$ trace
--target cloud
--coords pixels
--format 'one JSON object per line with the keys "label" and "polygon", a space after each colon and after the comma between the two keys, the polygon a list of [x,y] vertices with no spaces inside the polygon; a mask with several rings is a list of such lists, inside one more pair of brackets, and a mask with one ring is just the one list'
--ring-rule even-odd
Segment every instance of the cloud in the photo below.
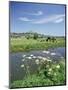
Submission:
{"label": "cloud", "polygon": [[64,16],[66,15],[62,14],[58,14],[60,15],[56,14],[58,15],[54,15],[42,18],[38,20],[36,20],[33,22],[31,23],[37,24],[41,24],[48,23],[52,22],[50,23],[59,23],[63,21],[64,20]]}
{"label": "cloud", "polygon": [[65,20],[62,18],[58,19],[53,23],[60,23]]}
{"label": "cloud", "polygon": [[[57,15],[53,15],[45,17],[38,19],[30,19],[26,17],[20,17],[19,20],[22,21],[29,22],[33,24],[38,24],[51,23],[60,23],[64,21],[64,19],[65,15],[63,14],[55,14]],[[39,14],[41,14],[40,12]]]}
{"label": "cloud", "polygon": [[19,20],[22,21],[28,22],[29,21],[33,21],[31,20],[26,17],[20,17]]}
{"label": "cloud", "polygon": [[23,14],[30,15],[38,16],[43,15],[43,12],[42,11],[39,11],[35,12],[23,12]]}
{"label": "cloud", "polygon": [[43,12],[41,11],[39,11],[36,13],[29,14],[31,15],[40,16],[38,15],[43,15]]}

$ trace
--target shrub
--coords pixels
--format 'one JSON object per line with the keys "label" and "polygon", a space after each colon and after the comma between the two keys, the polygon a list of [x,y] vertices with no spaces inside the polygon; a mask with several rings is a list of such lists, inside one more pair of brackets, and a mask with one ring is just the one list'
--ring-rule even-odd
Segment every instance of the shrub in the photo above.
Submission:
{"label": "shrub", "polygon": [[35,33],[33,38],[36,39],[38,38],[38,34],[36,33]]}

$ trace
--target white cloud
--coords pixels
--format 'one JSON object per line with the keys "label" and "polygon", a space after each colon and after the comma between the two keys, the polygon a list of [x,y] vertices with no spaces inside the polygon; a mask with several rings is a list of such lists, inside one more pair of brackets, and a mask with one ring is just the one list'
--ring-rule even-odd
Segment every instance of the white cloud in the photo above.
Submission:
{"label": "white cloud", "polygon": [[[64,19],[65,15],[63,14],[55,14],[57,15],[53,15],[42,18],[38,19],[30,19],[26,17],[20,17],[19,20],[32,23],[33,24],[38,24],[51,23],[60,23],[64,21]],[[39,14],[41,14],[40,12]]]}
{"label": "white cloud", "polygon": [[28,22],[29,21],[33,21],[31,20],[26,17],[20,17],[19,20],[22,21]]}
{"label": "white cloud", "polygon": [[65,20],[62,18],[58,19],[53,23],[60,23]]}
{"label": "white cloud", "polygon": [[42,18],[38,20],[36,20],[33,22],[31,23],[37,24],[50,23],[50,22],[53,23],[59,23],[63,21],[64,20],[64,16],[66,15],[62,14],[59,14],[61,15],[54,15]]}
{"label": "white cloud", "polygon": [[39,11],[35,12],[23,12],[23,14],[30,15],[38,16],[43,15],[43,12],[42,11]]}
{"label": "white cloud", "polygon": [[37,15],[35,16],[43,15],[43,12],[41,11],[36,12],[38,13],[33,13],[29,15]]}

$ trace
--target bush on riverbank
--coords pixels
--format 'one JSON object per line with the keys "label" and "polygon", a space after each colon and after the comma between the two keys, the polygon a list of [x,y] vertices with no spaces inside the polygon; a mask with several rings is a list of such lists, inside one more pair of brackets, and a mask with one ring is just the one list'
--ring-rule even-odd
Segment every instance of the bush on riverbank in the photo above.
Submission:
{"label": "bush on riverbank", "polygon": [[43,64],[44,63],[39,64],[38,72],[32,75],[28,73],[27,72],[27,76],[23,79],[25,80],[19,80],[15,81],[11,84],[11,88],[20,87],[27,87],[40,86],[44,86],[57,85],[65,85],[65,61],[63,60],[61,60],[57,63],[53,62],[49,62],[49,60],[47,63]]}

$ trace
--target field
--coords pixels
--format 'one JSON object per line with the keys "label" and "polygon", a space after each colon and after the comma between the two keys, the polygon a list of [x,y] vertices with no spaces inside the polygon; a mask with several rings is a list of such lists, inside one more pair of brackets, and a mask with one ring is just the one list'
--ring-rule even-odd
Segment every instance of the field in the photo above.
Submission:
{"label": "field", "polygon": [[[26,77],[25,75],[24,79],[18,80],[16,80],[12,82],[11,81],[10,88],[22,87],[26,87],[41,86],[45,86],[60,85],[65,85],[66,80],[65,77],[65,58],[60,59],[58,62],[55,62],[50,59],[46,59],[46,57],[44,58],[43,56],[39,62],[39,59],[34,60],[38,62],[35,63],[38,65],[38,69],[36,73],[32,74],[30,72],[29,67],[31,66],[25,65],[26,64],[21,65],[22,70],[23,70],[25,69],[26,73]],[[16,52],[14,53],[21,52],[27,52],[31,50],[48,50],[49,48],[64,47],[65,47],[65,39],[61,37],[56,37],[56,40],[54,41],[46,41],[47,38],[40,38],[34,39],[32,38],[28,39],[22,36],[23,37],[13,38],[15,37],[10,38],[10,46],[11,44],[10,51],[11,53]],[[27,60],[27,56],[26,59],[24,60]],[[24,54],[23,57],[25,56]],[[26,67],[26,69],[24,68]],[[44,60],[45,59],[47,60]]]}
{"label": "field", "polygon": [[63,38],[56,38],[56,41],[52,42],[53,41],[48,41],[47,43],[46,38],[42,38],[44,39],[40,38],[36,39],[37,40],[31,39],[27,39],[24,37],[20,37],[22,38],[11,38],[10,41],[11,47],[10,48],[10,52],[16,52],[21,51],[19,52],[24,51],[34,50],[43,49],[47,49],[57,47],[61,47],[65,46],[65,39]]}

